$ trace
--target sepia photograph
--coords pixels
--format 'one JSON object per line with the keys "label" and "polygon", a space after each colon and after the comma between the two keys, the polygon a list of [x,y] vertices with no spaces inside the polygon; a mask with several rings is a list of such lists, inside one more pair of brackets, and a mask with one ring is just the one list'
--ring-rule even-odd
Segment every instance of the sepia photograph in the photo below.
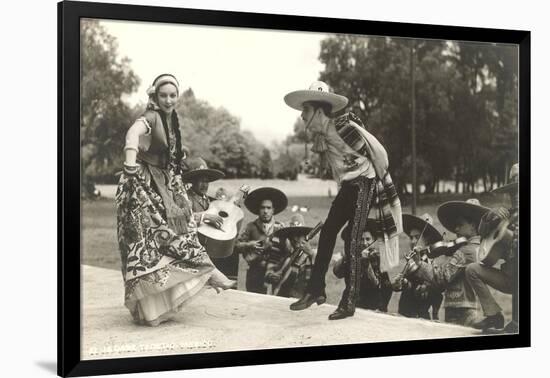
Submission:
{"label": "sepia photograph", "polygon": [[81,361],[341,346],[433,340],[487,339],[494,343],[530,330],[529,319],[520,319],[519,226],[520,202],[520,44],[397,35],[346,33],[145,21],[82,17],[79,22],[80,216],[80,282],[71,282],[80,287],[80,357]]}

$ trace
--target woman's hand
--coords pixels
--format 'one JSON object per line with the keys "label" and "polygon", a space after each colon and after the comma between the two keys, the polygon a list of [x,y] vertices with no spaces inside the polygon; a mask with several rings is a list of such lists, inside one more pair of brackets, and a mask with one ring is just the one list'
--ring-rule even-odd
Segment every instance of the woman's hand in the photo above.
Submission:
{"label": "woman's hand", "polygon": [[223,224],[223,218],[219,216],[218,215],[205,213],[204,215],[203,222],[212,226],[216,228],[217,229],[221,229],[221,228]]}

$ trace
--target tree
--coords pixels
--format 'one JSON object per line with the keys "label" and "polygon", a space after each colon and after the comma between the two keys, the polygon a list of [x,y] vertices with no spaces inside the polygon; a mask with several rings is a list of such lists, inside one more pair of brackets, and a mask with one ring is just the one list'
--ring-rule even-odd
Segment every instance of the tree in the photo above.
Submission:
{"label": "tree", "polygon": [[269,170],[264,169],[271,163],[266,161],[268,156],[263,156],[264,145],[257,140],[251,132],[241,129],[240,120],[223,107],[215,108],[207,102],[196,98],[192,89],[186,89],[180,98],[177,110],[182,117],[182,134],[183,142],[189,149],[192,156],[200,156],[207,162],[210,167],[223,171],[227,177],[256,177],[261,175],[262,169],[265,174],[269,174]]}
{"label": "tree", "polygon": [[[421,178],[427,193],[436,191],[440,180],[454,179],[469,191],[473,190],[478,179],[482,179],[486,190],[493,186],[493,178],[500,179],[517,157],[517,48],[503,45],[485,45],[461,42],[428,40],[415,40],[415,81],[417,158],[423,167]],[[326,66],[319,78],[326,82],[338,93],[344,94],[349,100],[347,110],[356,113],[363,121],[368,130],[376,136],[387,149],[390,159],[390,171],[399,190],[403,191],[409,176],[406,172],[410,167],[411,145],[411,40],[386,37],[366,37],[350,35],[335,35],[321,41],[320,61]],[[301,140],[301,130],[295,126],[295,135],[288,141]]]}
{"label": "tree", "polygon": [[270,179],[274,177],[274,170],[273,163],[269,149],[265,148],[263,148],[262,153],[260,160],[260,178],[265,179]]}
{"label": "tree", "polygon": [[139,84],[139,79],[130,68],[130,61],[126,58],[119,59],[118,55],[116,39],[107,33],[97,20],[85,19],[81,24],[81,134],[82,164],[84,196],[90,195],[89,190],[93,189],[95,181],[99,178],[111,177],[122,166],[124,138],[126,131],[131,120],[132,110],[122,99],[124,95],[130,94],[136,90]]}

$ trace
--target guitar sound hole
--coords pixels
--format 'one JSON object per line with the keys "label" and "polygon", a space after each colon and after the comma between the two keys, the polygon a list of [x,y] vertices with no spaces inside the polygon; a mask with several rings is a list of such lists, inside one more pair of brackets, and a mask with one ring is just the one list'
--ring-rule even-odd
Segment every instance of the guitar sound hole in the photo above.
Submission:
{"label": "guitar sound hole", "polygon": [[228,213],[224,211],[220,211],[218,215],[223,218],[227,218],[228,217]]}

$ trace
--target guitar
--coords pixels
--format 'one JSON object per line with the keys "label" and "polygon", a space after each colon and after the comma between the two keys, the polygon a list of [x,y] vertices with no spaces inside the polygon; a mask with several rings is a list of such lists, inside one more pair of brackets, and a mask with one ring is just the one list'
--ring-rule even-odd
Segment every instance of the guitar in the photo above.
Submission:
{"label": "guitar", "polygon": [[[270,290],[272,295],[278,295],[279,292],[284,283],[290,280],[292,281],[296,279],[299,272],[297,268],[295,267],[296,263],[301,262],[307,258],[307,254],[304,252],[303,248],[299,248],[299,249],[295,251],[283,261],[282,266],[276,274],[280,274],[281,278],[278,283],[272,285]],[[310,240],[314,237],[321,231],[323,224],[321,220],[305,237],[306,242]]]}
{"label": "guitar", "polygon": [[216,200],[211,202],[209,207],[204,213],[220,216],[223,220],[222,228],[218,229],[209,224],[201,223],[197,230],[202,237],[201,242],[205,247],[209,256],[217,258],[230,256],[233,252],[238,232],[241,226],[244,215],[240,205],[250,189],[248,185],[243,185],[235,195],[228,200]]}
{"label": "guitar", "polygon": [[503,259],[505,254],[511,246],[513,238],[513,233],[508,227],[510,223],[508,220],[502,220],[495,229],[486,236],[482,238],[479,249],[479,259],[482,264],[489,267],[493,266],[501,259]]}

